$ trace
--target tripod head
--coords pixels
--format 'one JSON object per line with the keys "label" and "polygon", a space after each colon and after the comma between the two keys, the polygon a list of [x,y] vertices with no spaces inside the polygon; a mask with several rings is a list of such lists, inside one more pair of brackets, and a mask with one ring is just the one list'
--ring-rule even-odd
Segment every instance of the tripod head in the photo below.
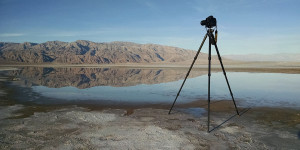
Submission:
{"label": "tripod head", "polygon": [[214,29],[212,28],[216,27],[215,30],[216,28],[215,33],[215,42],[212,42],[212,43],[214,46],[217,41],[217,37],[218,33],[217,28],[217,23],[216,18],[212,17],[214,16],[210,16],[208,17],[204,20],[203,19],[200,23],[201,25],[206,27],[208,32],[213,33],[214,31]]}

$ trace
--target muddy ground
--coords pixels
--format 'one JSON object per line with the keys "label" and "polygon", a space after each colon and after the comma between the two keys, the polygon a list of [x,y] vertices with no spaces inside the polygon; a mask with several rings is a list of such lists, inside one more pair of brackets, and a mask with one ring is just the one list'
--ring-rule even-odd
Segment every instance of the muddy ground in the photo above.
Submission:
{"label": "muddy ground", "polygon": [[[300,130],[299,119],[299,113],[288,123],[283,124],[280,120],[261,118],[257,117],[258,114],[265,112],[265,109],[250,109],[239,117],[234,115],[234,112],[216,112],[212,114],[212,118],[211,129],[221,124],[226,120],[233,116],[234,117],[219,127],[209,133],[207,131],[207,118],[205,114],[199,117],[197,117],[189,113],[184,112],[180,109],[176,109],[169,115],[167,109],[156,109],[148,108],[131,110],[115,109],[108,109],[99,111],[73,106],[54,110],[47,112],[36,112],[29,117],[17,117],[23,115],[20,110],[27,106],[17,105],[11,106],[0,106],[0,149],[100,149],[296,149],[300,147],[300,140],[297,136],[297,129]],[[293,115],[296,111],[290,111]]]}

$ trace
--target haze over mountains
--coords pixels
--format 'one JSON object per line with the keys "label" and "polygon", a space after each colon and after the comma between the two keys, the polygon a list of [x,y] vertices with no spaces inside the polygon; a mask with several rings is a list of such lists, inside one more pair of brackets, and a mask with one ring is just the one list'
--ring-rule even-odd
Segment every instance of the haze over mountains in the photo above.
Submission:
{"label": "haze over mountains", "polygon": [[[26,42],[24,43],[10,43],[0,42],[0,62],[7,64],[15,63],[34,64],[41,64],[45,63],[58,64],[111,64],[134,63],[157,63],[162,62],[166,63],[173,62],[182,62],[193,59],[196,53],[195,51],[174,47],[152,44],[139,44],[128,42],[97,43],[89,41],[81,40],[77,40],[79,41],[71,42],[51,41],[39,44]],[[207,60],[207,55],[202,53],[200,57],[205,57],[205,60]]]}
{"label": "haze over mountains", "polygon": [[300,53],[291,54],[285,53],[282,53],[278,54],[257,54],[239,55],[224,55],[224,58],[233,59],[231,60],[248,61],[273,61],[290,62],[300,62]]}

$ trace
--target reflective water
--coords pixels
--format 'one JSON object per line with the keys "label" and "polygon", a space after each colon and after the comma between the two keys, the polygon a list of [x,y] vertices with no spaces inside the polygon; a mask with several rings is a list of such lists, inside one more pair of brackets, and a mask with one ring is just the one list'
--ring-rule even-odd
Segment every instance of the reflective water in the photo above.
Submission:
{"label": "reflective water", "polygon": [[[83,103],[85,102],[98,102],[103,101],[112,103],[143,104],[171,104],[175,97],[187,71],[186,69],[141,69],[119,68],[42,68],[28,67],[21,70],[7,72],[7,75],[19,77],[20,81],[14,81],[12,85],[18,87],[18,93],[15,98],[21,101],[29,101],[37,103],[71,103],[74,101]],[[235,98],[239,107],[281,107],[300,108],[300,75],[296,74],[269,73],[228,72],[227,75]],[[207,100],[207,71],[206,70],[193,70],[183,89],[177,102],[180,103],[186,103],[198,100]],[[231,100],[229,92],[223,73],[219,72],[213,72],[211,79],[211,99],[216,100]]]}

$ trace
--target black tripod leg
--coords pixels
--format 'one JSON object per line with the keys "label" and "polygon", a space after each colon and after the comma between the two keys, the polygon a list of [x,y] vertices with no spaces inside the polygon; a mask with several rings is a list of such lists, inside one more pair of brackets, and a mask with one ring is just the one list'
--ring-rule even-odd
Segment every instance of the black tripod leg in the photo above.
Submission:
{"label": "black tripod leg", "polygon": [[[209,60],[208,67],[208,123],[207,121],[208,132],[210,132],[209,128],[210,126],[210,87],[211,71],[211,41],[212,43],[210,36],[209,38],[209,47],[208,62]],[[209,32],[211,32],[210,30]]]}
{"label": "black tripod leg", "polygon": [[184,84],[185,84],[187,77],[188,77],[191,70],[197,58],[200,53],[201,50],[208,35],[208,34],[207,32],[197,52],[191,65],[182,84],[173,103],[170,109],[168,114],[170,114],[172,109],[173,108],[178,97],[182,89]]}
{"label": "black tripod leg", "polygon": [[230,85],[227,77],[226,72],[223,65],[222,61],[217,45],[215,41],[215,40],[214,36],[211,32],[209,36],[213,43],[214,43],[215,47],[218,57],[219,60],[223,71],[223,73],[225,77],[230,93],[235,107],[237,113],[239,116],[239,113],[234,99],[232,91],[230,87]]}

